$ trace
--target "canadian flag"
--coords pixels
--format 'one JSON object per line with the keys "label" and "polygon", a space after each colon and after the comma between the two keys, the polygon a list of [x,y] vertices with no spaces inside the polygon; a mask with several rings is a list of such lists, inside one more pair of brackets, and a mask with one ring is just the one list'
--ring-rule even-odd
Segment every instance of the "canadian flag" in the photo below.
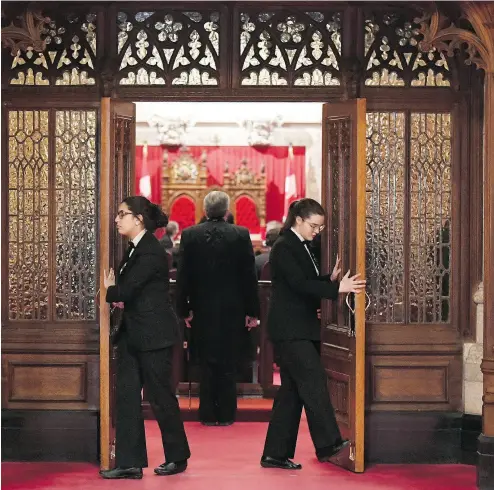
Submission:
{"label": "canadian flag", "polygon": [[151,176],[149,175],[148,164],[148,147],[147,143],[144,143],[143,148],[142,161],[141,172],[141,176],[139,182],[139,194],[149,199],[152,193],[151,186]]}
{"label": "canadian flag", "polygon": [[285,221],[288,214],[288,209],[290,205],[297,197],[297,186],[296,177],[293,168],[293,148],[290,143],[288,151],[288,166],[286,175],[285,180],[285,200],[283,221]]}

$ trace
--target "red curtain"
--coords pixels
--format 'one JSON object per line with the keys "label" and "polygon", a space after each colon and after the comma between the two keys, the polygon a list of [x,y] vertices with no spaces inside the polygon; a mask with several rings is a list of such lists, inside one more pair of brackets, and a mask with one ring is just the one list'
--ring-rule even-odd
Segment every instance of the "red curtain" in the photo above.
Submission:
{"label": "red curtain", "polygon": [[[281,221],[284,213],[285,180],[289,167],[295,172],[296,180],[297,198],[303,197],[305,193],[305,147],[293,147],[293,160],[289,161],[289,146],[272,146],[264,148],[257,148],[246,146],[192,146],[187,149],[193,157],[198,161],[203,151],[207,152],[207,165],[209,174],[208,185],[223,185],[224,164],[228,164],[230,174],[238,169],[243,159],[247,160],[250,168],[258,174],[264,164],[267,179],[266,198],[266,222],[274,220]],[[162,159],[164,148],[160,146],[148,146],[147,168],[151,179],[151,200],[156,203],[161,203],[161,175]],[[142,157],[143,153],[142,146],[137,146],[136,151],[136,167],[135,171],[136,189],[138,190],[143,167]],[[169,162],[172,163],[179,153],[179,149],[169,149]],[[252,234],[257,232],[251,229]]]}

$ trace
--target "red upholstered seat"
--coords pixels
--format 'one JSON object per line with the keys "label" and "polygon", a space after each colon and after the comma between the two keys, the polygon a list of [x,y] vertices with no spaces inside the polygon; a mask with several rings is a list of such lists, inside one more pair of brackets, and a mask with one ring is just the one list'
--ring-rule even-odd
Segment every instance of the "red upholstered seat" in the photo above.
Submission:
{"label": "red upholstered seat", "polygon": [[254,201],[248,196],[243,195],[239,197],[235,202],[235,223],[238,225],[243,226],[248,228],[251,234],[260,234],[260,223],[256,205]]}
{"label": "red upholstered seat", "polygon": [[180,230],[184,229],[195,224],[196,218],[196,205],[194,201],[190,196],[186,195],[182,195],[175,199],[172,204],[170,210],[170,220],[175,221],[179,224]]}

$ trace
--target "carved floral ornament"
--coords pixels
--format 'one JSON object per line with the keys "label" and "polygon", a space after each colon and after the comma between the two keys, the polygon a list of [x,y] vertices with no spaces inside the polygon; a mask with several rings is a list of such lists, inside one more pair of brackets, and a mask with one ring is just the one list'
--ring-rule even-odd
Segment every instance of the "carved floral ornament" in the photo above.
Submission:
{"label": "carved floral ornament", "polygon": [[44,17],[40,12],[35,12],[28,10],[23,15],[18,17],[20,21],[20,25],[16,25],[12,22],[7,26],[1,29],[1,33],[2,43],[4,47],[10,47],[12,56],[14,56],[20,51],[26,51],[30,48],[36,52],[43,52],[46,47],[46,40],[41,37],[46,24],[52,20],[48,17]]}
{"label": "carved floral ornament", "polygon": [[181,119],[167,119],[160,117],[162,116],[154,115],[149,122],[149,125],[156,128],[158,132],[161,144],[167,146],[181,146],[184,144],[183,139],[187,131],[191,125],[190,121],[188,121]]}
{"label": "carved floral ornament", "polygon": [[272,137],[274,130],[282,125],[282,117],[279,115],[272,119],[254,120],[245,120],[239,124],[246,129],[248,133],[247,141],[250,146],[262,146],[260,147],[270,146],[272,142]]}
{"label": "carved floral ornament", "polygon": [[473,63],[487,73],[494,73],[494,3],[486,2],[475,2],[471,1],[461,3],[464,18],[469,21],[475,32],[456,27],[445,15],[440,12],[435,4],[433,8],[415,21],[421,25],[420,31],[424,39],[418,44],[421,51],[428,52],[433,48],[446,53],[449,57],[453,56],[455,50],[460,49],[466,43],[465,52],[467,56],[467,64]]}

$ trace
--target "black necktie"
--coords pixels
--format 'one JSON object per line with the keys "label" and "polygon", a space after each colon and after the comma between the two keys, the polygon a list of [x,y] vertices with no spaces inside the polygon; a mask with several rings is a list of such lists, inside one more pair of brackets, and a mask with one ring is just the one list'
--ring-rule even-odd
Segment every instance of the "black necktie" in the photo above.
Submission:
{"label": "black necktie", "polygon": [[122,271],[129,259],[132,251],[135,247],[134,243],[131,241],[129,241],[125,254],[121,262],[120,269],[118,270]]}
{"label": "black necktie", "polygon": [[132,251],[135,247],[134,243],[131,241],[129,241],[126,252],[125,257],[125,262],[128,260]]}

